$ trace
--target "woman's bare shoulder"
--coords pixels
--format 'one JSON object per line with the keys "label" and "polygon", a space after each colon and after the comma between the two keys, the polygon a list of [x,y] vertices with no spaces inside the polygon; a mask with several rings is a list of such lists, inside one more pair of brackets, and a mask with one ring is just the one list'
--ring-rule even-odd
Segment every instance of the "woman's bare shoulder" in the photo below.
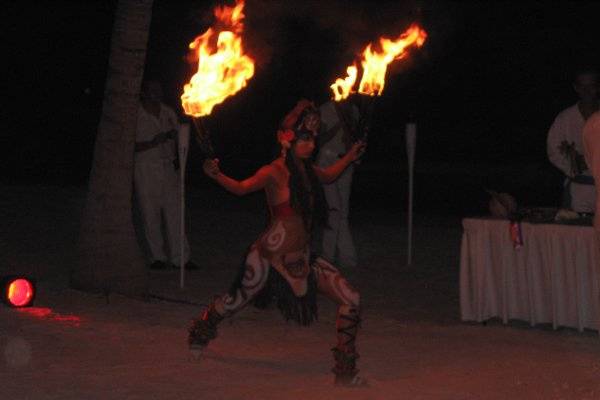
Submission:
{"label": "woman's bare shoulder", "polygon": [[274,160],[269,164],[267,165],[275,171],[281,172],[285,170],[286,169],[284,160],[282,157],[278,157],[278,158]]}
{"label": "woman's bare shoulder", "polygon": [[270,169],[271,174],[278,182],[284,180],[286,176],[287,172],[287,168],[286,168],[284,159],[281,157],[279,157],[266,166]]}
{"label": "woman's bare shoulder", "polygon": [[282,169],[283,165],[276,159],[270,163],[266,164],[261,167],[256,171],[255,176],[269,177],[269,179],[273,179],[277,180],[282,174]]}

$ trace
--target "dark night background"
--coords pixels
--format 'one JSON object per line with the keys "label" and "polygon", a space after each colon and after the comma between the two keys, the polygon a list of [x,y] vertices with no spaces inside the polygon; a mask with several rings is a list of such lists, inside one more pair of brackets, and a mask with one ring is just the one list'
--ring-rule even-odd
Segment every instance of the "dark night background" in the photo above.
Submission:
{"label": "dark night background", "polygon": [[[368,152],[356,175],[354,204],[402,208],[406,197],[406,156],[403,133],[406,121],[415,120],[418,126],[415,191],[417,211],[461,215],[485,212],[486,188],[513,193],[521,204],[557,206],[562,179],[545,158],[546,132],[557,113],[577,100],[571,87],[572,73],[579,65],[600,65],[600,2],[485,1],[475,2],[428,1],[246,1],[246,48],[256,60],[257,72],[247,88],[214,110],[208,121],[224,171],[241,178],[271,159],[276,125],[300,96],[323,102],[329,97],[328,87],[367,43],[385,34],[393,38],[415,20],[430,34],[424,47],[390,68],[384,94],[377,102]],[[96,131],[101,108],[115,1],[7,2],[4,14],[4,111],[2,131],[3,166],[0,183],[85,185],[89,174]],[[145,73],[163,80],[167,103],[180,112],[179,95],[192,70],[186,62],[187,44],[209,27],[215,2],[155,0]],[[201,154],[193,145],[187,170],[190,184],[200,187],[208,182],[200,172]]]}

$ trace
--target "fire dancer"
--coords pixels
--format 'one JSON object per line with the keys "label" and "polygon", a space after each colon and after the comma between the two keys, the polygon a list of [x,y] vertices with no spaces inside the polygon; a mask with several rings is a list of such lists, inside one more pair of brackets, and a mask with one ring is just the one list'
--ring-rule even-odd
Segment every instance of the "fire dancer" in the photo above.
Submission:
{"label": "fire dancer", "polygon": [[[162,86],[157,80],[147,80],[142,85],[140,106],[138,112],[135,149],[134,183],[136,198],[140,209],[144,236],[148,246],[151,269],[164,269],[169,267],[169,261],[173,267],[179,265],[182,257],[188,270],[197,268],[189,259],[189,246],[185,237],[184,254],[180,254],[180,181],[176,163],[176,139],[179,125],[177,116],[173,110],[162,102]],[[163,237],[161,226],[163,217],[166,229],[166,238]],[[166,253],[165,246],[169,249],[169,258]]]}
{"label": "fire dancer", "polygon": [[577,103],[559,113],[548,132],[547,143],[547,152],[549,159],[565,176],[563,201],[561,206],[577,212],[594,213],[595,191],[593,181],[583,155],[582,130],[585,123],[589,116],[600,108],[599,93],[599,75],[596,69],[581,69],[576,73],[573,87],[579,98]]}
{"label": "fire dancer", "polygon": [[310,234],[314,224],[324,221],[326,212],[321,183],[334,181],[349,165],[360,157],[365,146],[361,141],[352,145],[346,155],[329,167],[321,168],[312,164],[311,159],[320,122],[318,111],[310,101],[302,100],[283,120],[277,135],[281,148],[281,155],[271,163],[262,167],[251,177],[242,181],[235,180],[225,175],[220,171],[217,159],[207,159],[204,164],[205,173],[228,191],[240,196],[264,188],[270,213],[269,227],[249,249],[238,275],[228,293],[215,299],[192,325],[189,331],[189,345],[192,350],[200,350],[216,337],[218,323],[240,310],[251,301],[256,305],[266,305],[271,299],[276,298],[278,307],[287,320],[292,319],[303,325],[308,325],[317,317],[316,294],[320,292],[337,303],[337,345],[332,349],[335,361],[335,384],[354,385],[365,383],[357,375],[356,362],[358,355],[356,351],[355,340],[360,318],[360,295],[341,275],[337,268],[320,257],[311,257],[309,250]]}
{"label": "fire dancer", "polygon": [[[351,188],[354,170],[354,165],[350,164],[342,174],[333,182],[323,186],[329,210],[328,215],[328,222],[323,231],[321,255],[330,262],[336,263],[343,267],[352,268],[356,267],[358,262],[357,255],[348,220]],[[359,116],[358,107],[349,99],[341,102],[329,101],[320,106],[321,121],[323,125],[319,139],[319,149],[317,159],[317,165],[323,168],[329,167],[339,160],[351,147],[357,135]]]}

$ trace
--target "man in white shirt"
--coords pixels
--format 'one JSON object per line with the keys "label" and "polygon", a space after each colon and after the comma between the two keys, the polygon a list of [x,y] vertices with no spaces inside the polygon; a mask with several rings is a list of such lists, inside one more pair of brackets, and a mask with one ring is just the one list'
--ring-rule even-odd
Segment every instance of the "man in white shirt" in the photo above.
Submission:
{"label": "man in white shirt", "polygon": [[559,113],[548,132],[547,143],[547,152],[549,160],[565,175],[565,196],[566,200],[562,206],[573,210],[577,212],[590,213],[594,211],[596,195],[592,177],[583,155],[583,143],[582,132],[584,124],[591,114],[598,110],[600,105],[598,96],[599,90],[599,76],[597,71],[592,69],[585,69],[578,72],[575,76],[573,87],[579,98],[577,103]]}
{"label": "man in white shirt", "polygon": [[[180,229],[181,210],[180,199],[181,182],[178,171],[176,139],[179,125],[176,113],[169,107],[162,103],[162,89],[159,82],[151,80],[142,83],[141,102],[138,112],[136,134],[134,182],[136,198],[140,208],[144,235],[148,246],[151,269],[162,269],[179,266],[182,258],[188,269],[196,268],[194,264],[189,262],[190,252],[187,240],[184,236],[184,254],[181,254]],[[163,237],[163,219],[166,237]]]}
{"label": "man in white shirt", "polygon": [[[350,165],[333,183],[323,185],[328,208],[328,225],[323,232],[321,255],[330,262],[349,268],[355,267],[358,263],[356,250],[354,244],[348,221],[351,188],[354,170],[354,165]],[[327,167],[335,163],[348,151],[354,140],[353,136],[358,127],[359,113],[358,108],[349,100],[342,102],[329,101],[320,106],[322,132],[319,136],[319,149],[316,164],[321,167]]]}

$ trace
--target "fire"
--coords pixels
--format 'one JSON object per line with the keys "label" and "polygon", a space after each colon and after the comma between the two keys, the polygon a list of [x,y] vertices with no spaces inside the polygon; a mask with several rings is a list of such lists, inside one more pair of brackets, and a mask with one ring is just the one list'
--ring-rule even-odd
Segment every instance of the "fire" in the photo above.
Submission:
{"label": "fire", "polygon": [[[235,7],[217,7],[214,12],[218,25],[225,27],[219,31],[211,27],[188,46],[195,51],[198,59],[198,70],[184,86],[184,91],[181,97],[182,105],[186,114],[196,117],[209,115],[214,107],[246,86],[247,82],[254,74],[254,60],[243,52],[241,33],[243,32],[243,15],[244,0],[237,0]],[[214,36],[218,34],[215,47],[214,45]]]}
{"label": "fire", "polygon": [[[413,24],[404,32],[397,39],[393,40],[383,37],[379,39],[381,51],[374,51],[371,44],[367,45],[362,54],[361,64],[362,68],[362,76],[359,84],[358,93],[373,96],[381,96],[385,85],[385,78],[388,65],[395,60],[402,59],[407,55],[406,48],[412,45],[421,47],[426,39],[427,33],[417,25]],[[353,87],[357,76],[356,65],[351,65],[347,70],[348,76],[344,79],[338,78],[331,87],[334,94],[334,100],[339,101],[344,99],[354,92]]]}
{"label": "fire", "polygon": [[335,83],[330,86],[334,94],[334,101],[341,101],[349,96],[356,81],[357,76],[358,72],[356,65],[352,65],[347,68],[347,72],[348,76],[344,79],[340,78],[336,79]]}

